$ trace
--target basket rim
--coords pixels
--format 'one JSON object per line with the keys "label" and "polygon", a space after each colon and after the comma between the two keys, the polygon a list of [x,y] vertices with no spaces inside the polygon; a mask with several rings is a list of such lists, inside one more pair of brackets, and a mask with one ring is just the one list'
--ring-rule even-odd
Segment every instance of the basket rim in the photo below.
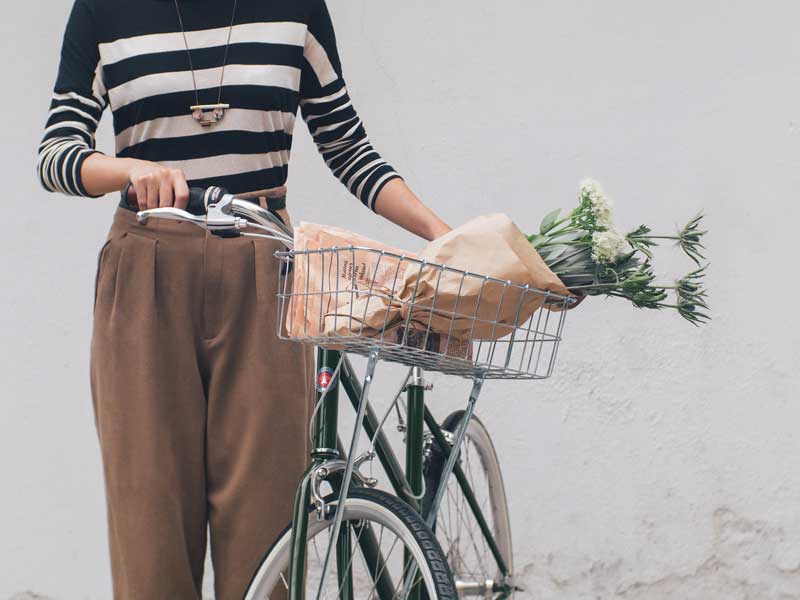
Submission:
{"label": "basket rim", "polygon": [[414,263],[422,267],[426,266],[444,271],[456,273],[466,276],[472,276],[481,278],[488,282],[492,282],[522,290],[540,294],[545,296],[545,304],[551,304],[566,303],[571,305],[577,302],[578,298],[572,294],[568,296],[528,285],[517,284],[509,280],[504,280],[494,277],[410,256],[367,246],[350,245],[348,246],[336,246],[324,248],[281,251],[275,251],[274,256],[280,259],[289,260],[299,255],[307,255],[338,252],[343,251],[366,251],[383,255],[393,258]]}

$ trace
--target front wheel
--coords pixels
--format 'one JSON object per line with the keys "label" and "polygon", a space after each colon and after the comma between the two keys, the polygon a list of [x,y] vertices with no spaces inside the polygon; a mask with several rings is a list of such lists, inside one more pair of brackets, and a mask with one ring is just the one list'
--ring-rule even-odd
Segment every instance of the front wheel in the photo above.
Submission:
{"label": "front wheel", "polygon": [[[357,488],[351,490],[345,503],[342,526],[327,574],[323,578],[322,569],[333,528],[333,519],[318,520],[314,506],[309,507],[308,523],[305,598],[315,600],[322,579],[323,583],[320,599],[367,600],[389,600],[415,598],[438,600],[455,600],[457,596],[454,582],[441,548],[434,535],[414,510],[401,500],[379,490]],[[249,587],[245,600],[279,600],[287,597],[289,564],[291,547],[291,523],[267,553]]]}

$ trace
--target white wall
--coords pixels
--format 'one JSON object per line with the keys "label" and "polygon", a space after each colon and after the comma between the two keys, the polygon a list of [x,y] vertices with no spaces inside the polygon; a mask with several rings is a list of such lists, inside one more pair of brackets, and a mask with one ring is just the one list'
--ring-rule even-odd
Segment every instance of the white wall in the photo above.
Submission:
{"label": "white wall", "polygon": [[[640,312],[615,302],[590,301],[570,315],[555,377],[546,383],[488,385],[479,411],[495,433],[509,484],[520,575],[537,598],[714,599],[800,599],[800,454],[797,362],[800,337],[792,299],[798,288],[795,238],[800,184],[800,4],[787,0],[552,2],[330,0],[350,90],[377,146],[427,202],[454,224],[491,209],[507,211],[523,228],[535,228],[545,210],[573,204],[578,181],[589,174],[603,181],[627,226],[646,222],[666,231],[704,207],[708,216],[714,322],[699,331],[671,315]],[[27,591],[62,600],[110,598],[101,469],[91,410],[87,373],[91,291],[97,252],[116,200],[66,199],[42,193],[34,179],[35,153],[48,105],[69,0],[33,0],[6,6],[2,27],[3,110],[0,299],[0,599]],[[328,173],[300,126],[289,184],[293,217],[334,223],[414,249],[420,244],[361,209]],[[467,386],[437,377],[436,411],[444,415]],[[689,266],[676,254],[666,252],[658,262],[669,273]],[[110,122],[104,123],[99,147],[111,152]]]}

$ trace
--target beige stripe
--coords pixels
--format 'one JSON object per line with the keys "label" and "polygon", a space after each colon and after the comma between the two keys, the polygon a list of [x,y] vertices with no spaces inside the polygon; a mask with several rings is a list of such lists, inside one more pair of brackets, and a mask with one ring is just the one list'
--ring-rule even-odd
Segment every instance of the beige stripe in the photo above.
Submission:
{"label": "beige stripe", "polygon": [[55,130],[64,128],[67,129],[74,129],[82,131],[86,133],[91,136],[93,135],[88,126],[85,122],[73,121],[60,121],[62,122],[55,123],[44,129],[44,134],[45,136],[49,133]]}
{"label": "beige stripe", "polygon": [[91,115],[71,105],[62,105],[52,109],[50,112],[50,116],[60,113],[67,112],[73,112],[91,122],[96,125],[98,124],[98,120]]}
{"label": "beige stripe", "polygon": [[75,92],[68,92],[60,94],[57,93],[53,94],[53,99],[59,101],[75,100],[76,101],[95,108],[100,109],[102,108],[102,105],[97,102],[96,99],[91,99],[80,95]]}
{"label": "beige stripe", "polygon": [[213,177],[220,177],[241,174],[276,167],[285,166],[289,161],[288,151],[276,151],[257,154],[240,155],[234,154],[179,161],[159,161],[159,164],[167,168],[178,169],[182,170],[188,179],[203,179]]}
{"label": "beige stripe", "polygon": [[[168,33],[145,35],[122,39],[98,45],[104,66],[108,66],[120,61],[134,56],[165,52],[185,50],[185,43],[180,31]],[[271,43],[304,46],[307,27],[304,23],[288,22],[276,22],[272,23],[255,23],[235,25],[231,35],[231,43]],[[229,27],[187,32],[187,39],[190,49],[208,48],[226,45]]]}
{"label": "beige stripe", "polygon": [[323,113],[318,115],[310,115],[305,119],[308,124],[315,119],[326,117],[338,111],[340,111],[348,107],[352,106],[352,101],[348,101],[343,104],[338,106],[332,110],[328,111],[327,113]]}
{"label": "beige stripe", "polygon": [[[108,91],[112,105],[116,110],[138,100],[163,94],[182,92],[193,89],[192,74],[188,71],[183,72],[170,72],[147,75],[131,80]],[[281,87],[295,92],[299,90],[301,71],[294,67],[279,65],[228,65],[225,70],[224,85],[252,85]],[[216,88],[220,83],[221,68],[195,71],[198,89]]]}
{"label": "beige stripe", "polygon": [[[186,111],[188,115],[176,117],[166,117],[143,122],[128,128],[115,137],[116,149],[118,153],[130,146],[152,139],[196,136],[208,133],[208,129],[200,126],[197,120]],[[229,131],[244,131],[257,133],[283,131],[292,134],[295,122],[295,115],[288,112],[254,110],[233,108],[225,111],[224,118],[212,127],[214,132]]]}
{"label": "beige stripe", "polygon": [[360,118],[356,115],[346,120],[334,123],[330,125],[320,126],[314,129],[313,134],[315,136],[335,130],[341,127],[346,126],[350,123],[356,121],[360,123]]}
{"label": "beige stripe", "polygon": [[305,46],[304,55],[312,67],[319,81],[320,86],[324,87],[337,80],[338,76],[324,48],[312,34],[308,32]]}
{"label": "beige stripe", "polygon": [[310,104],[326,103],[335,100],[348,93],[346,88],[344,87],[336,92],[330,95],[322,97],[312,98],[306,98],[300,102],[301,105]]}

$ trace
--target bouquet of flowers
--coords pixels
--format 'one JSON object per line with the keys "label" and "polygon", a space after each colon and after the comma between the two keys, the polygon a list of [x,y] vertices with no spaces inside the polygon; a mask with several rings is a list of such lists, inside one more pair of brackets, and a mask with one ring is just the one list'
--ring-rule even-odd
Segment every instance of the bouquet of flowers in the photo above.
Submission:
{"label": "bouquet of flowers", "polygon": [[[648,226],[642,225],[627,234],[621,232],[614,222],[611,202],[594,180],[587,180],[581,183],[578,206],[563,218],[560,209],[545,215],[538,233],[528,236],[529,241],[552,271],[560,278],[570,292],[580,295],[600,295],[628,299],[634,306],[653,309],[672,308],[695,326],[709,320],[706,289],[702,286],[707,266],[704,262],[702,239],[706,232],[701,230],[702,213],[695,217],[675,235],[654,235]],[[657,283],[652,264],[653,251],[659,240],[674,240],[697,267],[673,284]],[[668,290],[674,292],[675,301],[668,301]]]}

